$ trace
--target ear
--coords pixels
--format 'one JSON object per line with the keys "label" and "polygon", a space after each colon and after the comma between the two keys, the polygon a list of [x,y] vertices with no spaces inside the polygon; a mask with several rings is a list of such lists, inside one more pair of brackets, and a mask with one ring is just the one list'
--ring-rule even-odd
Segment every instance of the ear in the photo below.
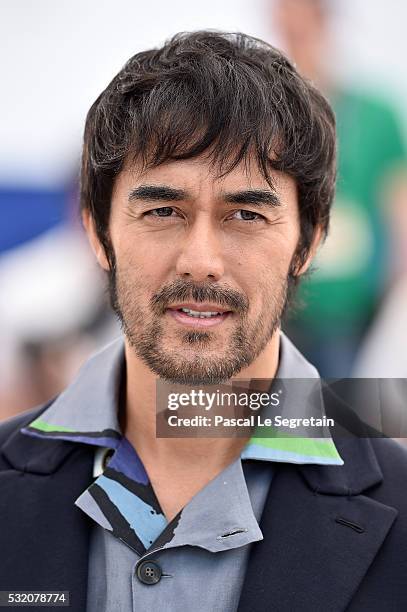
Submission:
{"label": "ear", "polygon": [[93,217],[89,211],[90,210],[84,210],[82,213],[82,220],[90,245],[97,259],[99,264],[105,271],[109,271],[110,268],[108,260],[106,256],[105,250],[98,237]]}
{"label": "ear", "polygon": [[320,225],[315,230],[314,234],[309,250],[307,257],[299,269],[296,273],[296,276],[300,277],[308,270],[313,260],[320,245],[323,240],[323,231]]}

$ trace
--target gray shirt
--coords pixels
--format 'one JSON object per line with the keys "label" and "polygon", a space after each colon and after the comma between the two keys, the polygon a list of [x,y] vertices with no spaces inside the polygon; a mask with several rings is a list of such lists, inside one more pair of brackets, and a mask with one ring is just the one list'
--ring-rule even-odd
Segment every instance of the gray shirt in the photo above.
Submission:
{"label": "gray shirt", "polygon": [[[239,458],[211,482],[211,492],[202,497],[201,513],[191,516],[192,524],[184,526],[191,531],[184,535],[186,542],[191,541],[194,534],[197,541],[196,545],[183,545],[141,557],[97,524],[92,531],[89,564],[88,597],[87,612],[178,612],[182,610],[197,612],[231,612],[237,609],[241,589],[252,542],[263,539],[258,524],[272,477],[272,470],[270,464],[242,462]],[[157,584],[145,585],[137,577],[137,565],[144,559],[153,558],[160,566],[165,576]],[[227,546],[216,538],[239,528],[245,531],[230,536]],[[217,512],[205,511],[205,503],[213,502]]]}

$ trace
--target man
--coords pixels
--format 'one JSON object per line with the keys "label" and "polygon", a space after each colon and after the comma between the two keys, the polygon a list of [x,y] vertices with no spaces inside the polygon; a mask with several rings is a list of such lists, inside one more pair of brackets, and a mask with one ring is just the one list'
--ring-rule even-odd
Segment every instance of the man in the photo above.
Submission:
{"label": "man", "polygon": [[[280,331],[280,321],[292,288],[309,266],[319,242],[327,229],[335,175],[335,120],[327,102],[278,51],[263,42],[244,35],[198,32],[176,36],[161,48],[133,56],[91,107],[86,121],[82,173],[82,205],[84,225],[99,263],[108,273],[113,307],[121,320],[124,336],[88,362],[72,385],[50,404],[1,426],[1,590],[69,591],[71,607],[76,611],[149,610],[233,611],[288,610],[401,610],[407,605],[406,558],[402,543],[406,527],[406,503],[401,493],[407,466],[405,452],[390,440],[330,436],[302,437],[156,437],[156,405],[160,386],[197,385],[293,378],[318,381],[318,374]],[[286,411],[315,409],[311,394],[287,402]],[[339,412],[333,394],[326,393],[328,411]]]}

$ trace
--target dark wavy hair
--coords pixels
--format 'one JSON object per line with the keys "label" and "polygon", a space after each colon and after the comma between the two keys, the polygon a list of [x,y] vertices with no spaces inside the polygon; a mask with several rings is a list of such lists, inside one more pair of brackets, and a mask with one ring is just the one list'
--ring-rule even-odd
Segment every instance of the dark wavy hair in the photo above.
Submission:
{"label": "dark wavy hair", "polygon": [[321,93],[297,72],[295,68],[281,52],[265,42],[244,34],[207,31],[177,34],[160,48],[137,53],[130,59],[91,106],[86,119],[81,174],[81,208],[90,212],[94,220],[98,236],[110,260],[109,219],[114,182],[127,160],[132,159],[146,168],[156,166],[166,161],[186,159],[205,154],[219,169],[220,175],[228,173],[239,163],[254,155],[260,170],[267,181],[272,184],[270,170],[281,170],[295,179],[298,191],[301,237],[296,254],[301,263],[308,253],[316,227],[320,227],[326,235],[335,186],[336,158],[335,120],[331,107]]}

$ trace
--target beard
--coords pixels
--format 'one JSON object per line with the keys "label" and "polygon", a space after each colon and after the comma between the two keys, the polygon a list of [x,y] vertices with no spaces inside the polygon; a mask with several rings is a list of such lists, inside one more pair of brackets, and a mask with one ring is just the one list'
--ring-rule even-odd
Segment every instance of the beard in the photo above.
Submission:
{"label": "beard", "polygon": [[[118,271],[114,254],[111,252],[111,266],[109,276],[109,293],[112,307],[119,319],[123,331],[130,345],[140,359],[159,377],[173,384],[192,385],[207,385],[223,383],[239,373],[243,368],[248,366],[258,357],[281,324],[281,320],[289,301],[296,278],[290,271],[287,277],[278,279],[258,287],[264,298],[260,314],[254,319],[248,316],[249,301],[246,295],[217,283],[199,284],[179,279],[163,287],[150,298],[148,307],[143,306],[146,290],[132,283],[130,274]],[[169,304],[190,301],[200,303],[209,302],[229,308],[238,320],[228,342],[219,347],[215,331],[176,330],[176,338],[184,349],[176,348],[176,343],[168,341],[163,317]]]}

